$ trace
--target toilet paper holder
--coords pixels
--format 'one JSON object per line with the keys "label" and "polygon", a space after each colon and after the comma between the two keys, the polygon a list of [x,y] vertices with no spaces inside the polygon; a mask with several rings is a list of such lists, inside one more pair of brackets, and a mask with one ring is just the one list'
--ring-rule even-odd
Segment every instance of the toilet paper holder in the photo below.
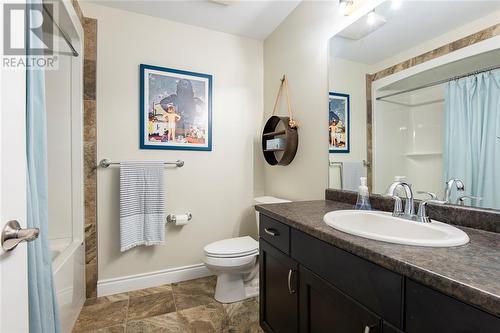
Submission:
{"label": "toilet paper holder", "polygon": [[[166,216],[167,223],[175,223],[177,219],[177,214],[170,214]],[[192,214],[190,213],[186,213],[188,221],[190,221],[192,218]]]}

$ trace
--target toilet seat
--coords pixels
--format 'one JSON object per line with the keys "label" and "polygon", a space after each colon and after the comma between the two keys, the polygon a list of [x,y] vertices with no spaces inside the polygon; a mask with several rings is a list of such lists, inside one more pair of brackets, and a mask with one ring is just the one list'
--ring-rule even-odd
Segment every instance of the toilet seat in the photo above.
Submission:
{"label": "toilet seat", "polygon": [[248,236],[234,238],[221,240],[209,244],[204,247],[205,254],[207,257],[222,258],[236,258],[250,256],[258,254],[259,250],[259,245],[257,241],[252,238]]}
{"label": "toilet seat", "polygon": [[204,259],[204,263],[210,266],[215,266],[221,269],[236,269],[243,266],[248,266],[248,265],[252,266],[256,263],[257,259],[258,252],[253,254],[239,257],[225,258],[209,256],[205,255]]}

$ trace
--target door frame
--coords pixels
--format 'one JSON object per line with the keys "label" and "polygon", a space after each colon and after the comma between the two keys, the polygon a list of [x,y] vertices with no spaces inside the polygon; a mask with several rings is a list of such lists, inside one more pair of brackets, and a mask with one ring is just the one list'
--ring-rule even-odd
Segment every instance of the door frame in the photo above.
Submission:
{"label": "door frame", "polygon": [[[0,166],[0,232],[9,220],[17,220],[22,228],[26,228],[27,208],[26,187],[27,183],[26,174],[27,169],[26,144],[26,69],[5,69],[1,68],[0,73],[0,153],[1,157]],[[0,247],[0,332],[29,332],[27,261],[27,244],[21,244],[14,251],[4,252]],[[4,54],[3,39],[0,46],[0,55]],[[0,36],[3,36],[4,25],[0,24]],[[8,3],[24,3],[20,0],[15,0]],[[3,18],[3,0],[1,14]]]}

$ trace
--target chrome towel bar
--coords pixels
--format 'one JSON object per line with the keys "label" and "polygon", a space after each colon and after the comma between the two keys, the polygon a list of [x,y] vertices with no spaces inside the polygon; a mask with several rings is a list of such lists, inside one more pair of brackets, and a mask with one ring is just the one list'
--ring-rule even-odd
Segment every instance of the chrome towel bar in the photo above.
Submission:
{"label": "chrome towel bar", "polygon": [[[121,163],[119,162],[111,162],[107,159],[103,159],[99,162],[99,166],[103,168],[107,168],[110,166],[114,165],[118,165]],[[177,167],[183,167],[184,165],[184,161],[180,160],[178,160],[174,162],[164,162],[165,165],[174,165]]]}

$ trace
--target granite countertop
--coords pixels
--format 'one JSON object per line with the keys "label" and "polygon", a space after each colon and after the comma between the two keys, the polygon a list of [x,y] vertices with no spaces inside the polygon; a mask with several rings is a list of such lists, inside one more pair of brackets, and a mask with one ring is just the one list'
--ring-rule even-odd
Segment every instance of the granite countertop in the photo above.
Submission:
{"label": "granite countertop", "polygon": [[495,315],[500,317],[500,234],[466,227],[458,227],[469,235],[471,241],[463,246],[444,248],[421,247],[401,245],[372,240],[348,234],[337,230],[329,226],[323,221],[323,217],[327,212],[355,208],[350,204],[327,200],[304,201],[276,204],[256,205],[256,210],[279,221],[335,246],[440,291]]}

